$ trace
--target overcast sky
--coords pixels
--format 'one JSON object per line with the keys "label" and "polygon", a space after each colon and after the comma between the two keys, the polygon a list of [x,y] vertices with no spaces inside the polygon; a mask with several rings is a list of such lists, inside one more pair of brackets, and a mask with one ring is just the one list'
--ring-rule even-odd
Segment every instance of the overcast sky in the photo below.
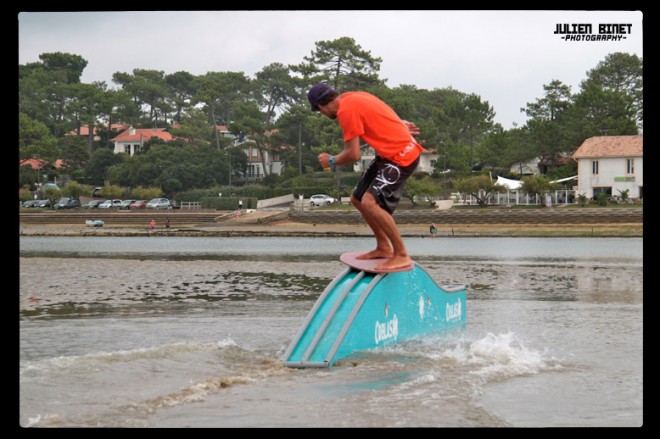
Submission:
{"label": "overcast sky", "polygon": [[[23,12],[19,14],[19,64],[39,61],[41,53],[63,52],[81,55],[88,63],[82,77],[82,82],[105,81],[110,87],[113,72],[131,72],[135,68],[162,70],[167,74],[182,70],[198,76],[210,71],[241,71],[251,77],[270,63],[297,64],[314,49],[317,41],[329,41],[345,36],[351,37],[365,50],[382,59],[380,74],[391,88],[405,83],[424,89],[451,87],[466,93],[476,93],[493,106],[496,113],[495,120],[508,129],[515,123],[524,124],[527,117],[519,110],[543,95],[543,85],[557,78],[577,92],[588,71],[612,52],[624,52],[642,57],[642,11],[299,11],[153,11],[148,12]],[[554,33],[558,24],[592,24],[592,34],[599,34],[599,24],[631,24],[630,33],[618,41],[566,41]]]}

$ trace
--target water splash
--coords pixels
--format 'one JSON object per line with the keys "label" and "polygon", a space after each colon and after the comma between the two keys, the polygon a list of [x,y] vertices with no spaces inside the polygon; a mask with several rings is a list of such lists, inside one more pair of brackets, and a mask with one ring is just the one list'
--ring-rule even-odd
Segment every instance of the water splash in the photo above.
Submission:
{"label": "water splash", "polygon": [[400,357],[417,358],[417,361],[433,360],[436,365],[443,368],[459,368],[462,372],[480,377],[487,381],[537,373],[548,370],[556,370],[562,368],[561,363],[546,352],[527,347],[513,332],[497,334],[488,333],[483,337],[475,340],[467,338],[463,335],[457,337],[447,336],[447,334],[429,337],[387,347],[374,354],[389,358]]}
{"label": "water splash", "polygon": [[488,333],[482,338],[472,341],[466,340],[442,351],[429,354],[437,358],[444,359],[450,359],[464,366],[468,366],[468,372],[486,380],[501,379],[516,376],[535,374],[547,370],[554,370],[562,367],[557,360],[548,356],[546,352],[539,351],[528,347],[512,332],[498,334]]}

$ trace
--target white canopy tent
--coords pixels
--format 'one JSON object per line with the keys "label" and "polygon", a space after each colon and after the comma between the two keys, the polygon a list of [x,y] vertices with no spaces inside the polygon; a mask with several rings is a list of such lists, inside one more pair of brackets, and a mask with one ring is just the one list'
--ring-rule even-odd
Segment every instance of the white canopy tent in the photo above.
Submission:
{"label": "white canopy tent", "polygon": [[522,187],[523,182],[518,180],[513,180],[505,178],[498,176],[497,179],[496,184],[499,185],[506,187],[509,190],[517,190],[521,188],[519,187]]}
{"label": "white canopy tent", "polygon": [[552,183],[561,183],[575,179],[577,179],[577,175],[575,176],[569,177],[556,180],[549,182]]}
{"label": "white canopy tent", "polygon": [[[498,175],[496,183],[506,188],[510,192],[507,194],[496,194],[496,204],[502,204],[502,202],[509,204],[531,204],[536,204],[538,201],[536,196],[520,192],[524,181],[508,179]],[[565,204],[571,202],[575,195],[573,190],[561,189],[563,190],[556,190],[546,194],[547,200],[547,205],[550,206],[554,203]],[[552,181],[550,183],[562,183],[577,179],[577,175]]]}
{"label": "white canopy tent", "polygon": [[[513,180],[498,176],[496,184],[501,185],[505,187],[509,190],[517,190],[521,188],[523,184],[523,182],[519,180]],[[551,183],[561,183],[575,179],[578,177],[576,176],[569,177],[560,179],[549,182]]]}

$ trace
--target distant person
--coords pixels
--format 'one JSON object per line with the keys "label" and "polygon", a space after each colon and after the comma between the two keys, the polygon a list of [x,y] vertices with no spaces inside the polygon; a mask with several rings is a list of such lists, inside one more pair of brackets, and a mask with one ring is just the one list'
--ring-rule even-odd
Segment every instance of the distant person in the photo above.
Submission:
{"label": "distant person", "polygon": [[330,119],[337,120],[343,131],[344,148],[342,152],[334,156],[325,152],[318,155],[319,164],[324,168],[350,164],[361,159],[361,142],[369,144],[376,152],[376,156],[361,177],[352,193],[351,202],[361,214],[373,232],[377,242],[375,249],[358,256],[358,259],[388,258],[375,268],[384,270],[402,268],[410,265],[412,261],[407,251],[392,215],[402,197],[404,184],[417,168],[423,148],[412,136],[420,133],[418,129],[413,123],[401,120],[391,107],[374,95],[359,91],[348,92],[340,95],[331,87],[324,83],[318,83],[309,90],[308,98],[312,111],[318,111]]}
{"label": "distant person", "polygon": [[170,218],[168,217],[167,216],[165,224],[165,227],[168,231],[170,228]]}
{"label": "distant person", "polygon": [[429,228],[431,238],[435,238],[437,233],[437,229],[435,225],[432,223]]}
{"label": "distant person", "polygon": [[149,227],[150,233],[153,233],[155,229],[156,223],[154,219],[152,219],[149,224]]}
{"label": "distant person", "polygon": [[238,204],[238,208],[240,211],[243,207],[243,203],[242,200],[239,200]]}

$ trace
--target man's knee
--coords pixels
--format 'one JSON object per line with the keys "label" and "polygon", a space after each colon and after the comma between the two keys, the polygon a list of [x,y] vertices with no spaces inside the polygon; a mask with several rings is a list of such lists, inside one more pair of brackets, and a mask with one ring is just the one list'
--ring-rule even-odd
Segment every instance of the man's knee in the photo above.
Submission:
{"label": "man's knee", "polygon": [[381,209],[381,207],[378,203],[375,197],[370,193],[365,193],[361,201],[361,205],[364,209],[368,211],[372,211],[376,209]]}

